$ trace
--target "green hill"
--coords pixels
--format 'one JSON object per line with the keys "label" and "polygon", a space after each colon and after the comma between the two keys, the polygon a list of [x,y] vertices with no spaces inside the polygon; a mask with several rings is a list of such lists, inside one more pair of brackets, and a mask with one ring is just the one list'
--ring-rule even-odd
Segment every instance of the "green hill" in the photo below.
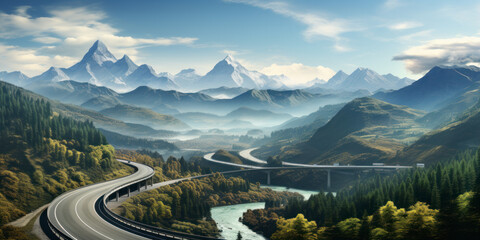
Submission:
{"label": "green hill", "polygon": [[58,195],[68,190],[98,181],[125,175],[128,170],[121,164],[114,160],[114,150],[112,146],[108,145],[104,136],[88,121],[77,121],[54,112],[50,102],[38,97],[34,98],[29,92],[9,84],[1,83],[0,88],[0,216],[0,225],[7,223],[49,202]]}
{"label": "green hill", "polygon": [[431,132],[425,135],[413,144],[397,154],[391,161],[394,162],[407,162],[411,163],[416,162],[436,162],[451,158],[453,156],[460,151],[470,148],[477,148],[480,144],[480,101],[475,106],[456,121],[440,129]]}
{"label": "green hill", "polygon": [[233,163],[239,164],[243,164],[242,160],[237,156],[225,150],[219,150],[211,157],[214,159],[223,161]]}
{"label": "green hill", "polygon": [[182,130],[191,128],[188,125],[172,116],[157,113],[149,109],[127,105],[119,104],[114,107],[105,109],[100,112],[101,114],[117,119],[127,122],[129,122],[146,125],[150,126],[155,129],[172,130]]}
{"label": "green hill", "polygon": [[317,130],[313,136],[307,141],[291,146],[286,146],[282,148],[279,157],[283,160],[287,161],[313,163],[322,163],[329,164],[335,162],[346,163],[367,164],[372,162],[381,161],[392,156],[410,142],[412,142],[427,131],[419,126],[414,120],[424,115],[423,112],[408,108],[409,107],[389,104],[372,98],[358,98],[345,105],[327,124]]}
{"label": "green hill", "polygon": [[116,132],[131,136],[163,137],[176,135],[177,133],[171,131],[161,130],[156,130],[147,126],[139,124],[128,123],[108,117],[97,112],[80,107],[75,105],[65,104],[47,98],[27,90],[20,88],[8,83],[0,81],[0,87],[6,86],[8,88],[20,89],[23,94],[35,100],[42,100],[49,103],[53,112],[68,117],[81,121],[90,121],[94,123],[96,127],[97,127]]}

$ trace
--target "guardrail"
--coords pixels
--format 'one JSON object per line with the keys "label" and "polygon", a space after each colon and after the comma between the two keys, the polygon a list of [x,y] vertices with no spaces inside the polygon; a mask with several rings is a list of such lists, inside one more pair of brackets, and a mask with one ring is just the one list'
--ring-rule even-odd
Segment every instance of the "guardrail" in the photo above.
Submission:
{"label": "guardrail", "polygon": [[[160,228],[156,227],[129,219],[116,214],[107,207],[107,203],[110,196],[124,188],[129,187],[133,185],[146,180],[154,176],[154,171],[150,175],[121,185],[114,188],[109,191],[96,201],[95,205],[95,209],[100,216],[105,220],[117,227],[122,229],[147,238],[154,239],[168,239],[191,240],[218,240],[218,238],[207,237],[174,231]],[[135,166],[129,165],[135,168]]]}
{"label": "guardrail", "polygon": [[47,213],[47,207],[42,213],[40,216],[40,225],[43,231],[47,237],[52,240],[71,240],[71,238],[66,235],[55,227],[53,225],[48,218]]}

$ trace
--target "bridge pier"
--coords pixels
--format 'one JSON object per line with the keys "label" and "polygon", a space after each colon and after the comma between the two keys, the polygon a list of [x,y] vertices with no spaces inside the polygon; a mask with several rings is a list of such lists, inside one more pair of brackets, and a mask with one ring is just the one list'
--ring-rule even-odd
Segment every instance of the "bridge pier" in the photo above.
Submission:
{"label": "bridge pier", "polygon": [[131,186],[127,187],[127,197],[130,197],[130,187]]}
{"label": "bridge pier", "polygon": [[266,171],[267,175],[267,185],[271,185],[271,173],[270,175],[271,171]]}
{"label": "bridge pier", "polygon": [[151,179],[150,177],[150,182],[152,188],[153,186],[153,176]]}
{"label": "bridge pier", "polygon": [[331,170],[329,169],[327,169],[327,188],[330,189],[331,187]]}
{"label": "bridge pier", "polygon": [[147,190],[148,182],[147,184],[148,179],[146,180],[145,181],[145,190]]}
{"label": "bridge pier", "polygon": [[137,184],[137,189],[139,193],[141,190],[141,186],[139,181]]}
{"label": "bridge pier", "polygon": [[116,200],[118,203],[119,199],[119,191],[117,191],[116,194]]}

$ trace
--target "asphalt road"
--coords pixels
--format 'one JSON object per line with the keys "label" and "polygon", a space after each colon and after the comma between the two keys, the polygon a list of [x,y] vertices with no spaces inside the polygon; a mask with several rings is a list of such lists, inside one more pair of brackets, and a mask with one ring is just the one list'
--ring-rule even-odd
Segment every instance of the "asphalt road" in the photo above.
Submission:
{"label": "asphalt road", "polygon": [[[401,166],[397,165],[393,166],[383,165],[327,165],[307,164],[293,163],[282,161],[282,167],[266,167],[232,163],[214,159],[213,158],[214,153],[210,153],[205,155],[204,154],[204,159],[208,161],[226,165],[256,170],[290,169],[303,169],[307,168],[330,169],[340,170],[355,169],[405,169],[412,168],[412,166]],[[254,162],[258,164],[265,164],[268,163],[264,160],[259,159],[251,155],[251,152],[259,148],[251,148],[239,152],[239,155],[249,161]]]}
{"label": "asphalt road", "polygon": [[147,239],[128,232],[114,226],[104,220],[96,213],[94,205],[97,199],[114,187],[133,181],[140,179],[147,178],[153,173],[153,169],[144,165],[131,162],[130,164],[136,166],[139,170],[131,175],[121,178],[84,187],[67,192],[56,198],[50,205],[47,213],[51,223],[62,232],[73,239],[84,239],[88,240],[101,239],[115,240],[140,239]]}

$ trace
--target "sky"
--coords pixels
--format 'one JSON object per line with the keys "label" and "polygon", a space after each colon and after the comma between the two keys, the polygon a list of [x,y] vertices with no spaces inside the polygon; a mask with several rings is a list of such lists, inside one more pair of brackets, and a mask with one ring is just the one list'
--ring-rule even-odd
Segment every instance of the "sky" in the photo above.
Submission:
{"label": "sky", "polygon": [[44,1],[2,0],[0,4],[0,71],[21,71],[31,77],[46,71],[50,66],[68,67],[79,61],[93,43],[99,38],[118,59],[127,54],[138,64],[149,64],[158,72],[169,72],[174,74],[186,68],[195,68],[201,75],[206,73],[229,53],[247,68],[271,75],[284,74],[290,78],[288,85],[302,84],[316,78],[327,80],[336,72],[340,70],[350,73],[358,67],[370,68],[381,74],[391,73],[400,77],[418,78],[435,65],[480,65],[480,2],[465,0],[449,1],[437,0],[411,1],[392,0],[372,1],[274,0],[155,0],[133,1],[122,0],[110,1],[89,0],[83,1]]}

